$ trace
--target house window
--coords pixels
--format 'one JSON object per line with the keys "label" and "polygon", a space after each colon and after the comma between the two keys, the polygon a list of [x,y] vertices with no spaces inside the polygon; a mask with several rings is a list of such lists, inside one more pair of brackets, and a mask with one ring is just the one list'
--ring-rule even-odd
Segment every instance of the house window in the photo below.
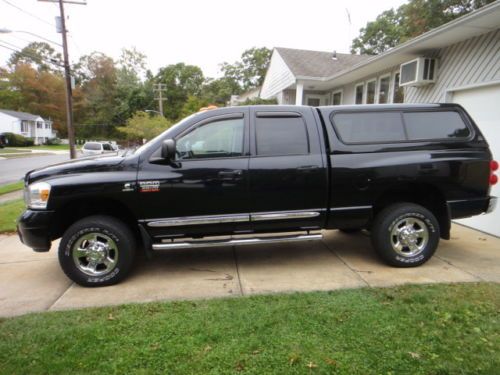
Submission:
{"label": "house window", "polygon": [[374,81],[369,81],[367,84],[367,88],[366,103],[369,104],[374,104],[375,102],[376,82],[376,80],[372,80]]}
{"label": "house window", "polygon": [[22,121],[21,124],[21,132],[24,133],[28,133],[29,131],[29,125],[27,121]]}
{"label": "house window", "polygon": [[395,76],[393,86],[393,103],[404,103],[404,88],[400,87],[399,83],[400,79],[400,74],[399,72],[395,74]]}
{"label": "house window", "polygon": [[363,102],[363,91],[364,85],[362,84],[357,84],[355,88],[355,104],[362,104]]}
{"label": "house window", "polygon": [[51,124],[47,122],[45,124],[45,128],[47,129],[51,129]]}
{"label": "house window", "polygon": [[389,98],[390,78],[390,74],[389,76],[381,77],[379,81],[379,87],[378,102],[379,104],[383,104],[388,103]]}
{"label": "house window", "polygon": [[342,104],[342,91],[338,91],[333,93],[332,102],[333,105],[338,105]]}
{"label": "house window", "polygon": [[307,101],[307,105],[310,106],[316,107],[320,106],[320,99],[318,98],[308,98]]}
{"label": "house window", "polygon": [[37,123],[37,129],[43,129],[43,122],[39,121]]}

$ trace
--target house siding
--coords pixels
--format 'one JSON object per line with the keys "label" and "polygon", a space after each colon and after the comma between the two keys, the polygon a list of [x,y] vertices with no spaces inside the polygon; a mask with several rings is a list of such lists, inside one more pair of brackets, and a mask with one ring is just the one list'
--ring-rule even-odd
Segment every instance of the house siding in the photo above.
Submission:
{"label": "house siding", "polygon": [[444,48],[438,51],[434,56],[430,55],[428,56],[438,58],[438,74],[436,83],[431,85],[419,87],[407,87],[405,91],[405,102],[412,103],[423,103],[442,102],[446,101],[446,92],[448,89],[490,82],[500,80],[500,28],[495,31],[484,34]]}
{"label": "house siding", "polygon": [[275,49],[272,55],[269,67],[262,88],[260,96],[264,99],[269,99],[277,96],[279,93],[295,83],[296,81],[295,77],[290,70],[283,59]]}

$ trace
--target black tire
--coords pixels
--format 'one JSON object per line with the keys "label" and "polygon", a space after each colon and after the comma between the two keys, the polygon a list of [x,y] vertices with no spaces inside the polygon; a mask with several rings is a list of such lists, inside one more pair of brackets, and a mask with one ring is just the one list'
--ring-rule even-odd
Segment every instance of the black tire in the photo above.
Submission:
{"label": "black tire", "polygon": [[345,234],[354,234],[358,233],[363,229],[361,228],[339,228],[339,232],[340,231]]}
{"label": "black tire", "polygon": [[[91,287],[113,285],[124,279],[131,270],[135,255],[136,241],[131,231],[124,223],[113,217],[100,215],[86,217],[76,222],[67,229],[61,240],[58,253],[60,265],[67,276],[79,285]],[[90,246],[92,251],[92,255],[100,259],[90,259],[84,255],[75,260],[78,254],[88,254]],[[77,248],[85,248],[76,254]],[[102,264],[96,264],[101,260]],[[105,264],[107,261],[111,265]]]}
{"label": "black tire", "polygon": [[416,267],[428,261],[433,255],[439,243],[440,235],[439,225],[434,215],[427,209],[419,205],[411,203],[397,203],[389,206],[383,209],[376,217],[372,226],[371,235],[372,244],[377,253],[384,261],[390,265],[398,267]]}

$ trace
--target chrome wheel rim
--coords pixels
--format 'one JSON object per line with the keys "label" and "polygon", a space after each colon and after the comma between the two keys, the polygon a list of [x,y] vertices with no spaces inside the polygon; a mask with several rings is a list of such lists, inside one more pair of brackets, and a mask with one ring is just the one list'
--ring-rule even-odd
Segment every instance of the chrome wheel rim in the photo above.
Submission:
{"label": "chrome wheel rim", "polygon": [[115,241],[108,236],[101,233],[94,232],[96,233],[89,233],[82,236],[76,241],[72,248],[73,259],[76,266],[80,271],[89,276],[101,276],[110,272],[116,267],[119,253]]}
{"label": "chrome wheel rim", "polygon": [[404,257],[413,257],[421,253],[425,248],[429,240],[429,232],[427,226],[421,219],[410,217],[398,221],[391,231],[391,244],[394,251]]}

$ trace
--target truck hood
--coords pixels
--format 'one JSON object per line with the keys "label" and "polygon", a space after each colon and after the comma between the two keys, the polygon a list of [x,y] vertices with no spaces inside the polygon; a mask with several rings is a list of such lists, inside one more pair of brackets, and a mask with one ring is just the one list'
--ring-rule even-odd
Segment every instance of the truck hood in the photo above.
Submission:
{"label": "truck hood", "polygon": [[105,171],[108,172],[122,169],[123,165],[127,163],[131,158],[120,156],[107,156],[103,157],[94,157],[74,160],[52,165],[42,168],[33,170],[27,173],[24,180],[29,184],[42,179],[49,179],[53,177],[66,175]]}

